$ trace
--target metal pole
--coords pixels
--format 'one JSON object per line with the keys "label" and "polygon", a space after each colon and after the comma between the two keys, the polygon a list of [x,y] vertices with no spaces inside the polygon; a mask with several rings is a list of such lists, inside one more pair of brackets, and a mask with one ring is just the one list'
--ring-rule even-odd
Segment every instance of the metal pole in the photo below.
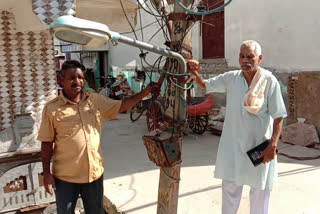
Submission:
{"label": "metal pole", "polygon": [[141,41],[135,40],[131,38],[124,36],[121,35],[115,40],[121,43],[128,44],[126,45],[132,46],[145,50],[155,53],[172,58],[177,59],[181,67],[181,72],[186,74],[187,68],[184,58],[178,53],[173,51],[149,44]]}

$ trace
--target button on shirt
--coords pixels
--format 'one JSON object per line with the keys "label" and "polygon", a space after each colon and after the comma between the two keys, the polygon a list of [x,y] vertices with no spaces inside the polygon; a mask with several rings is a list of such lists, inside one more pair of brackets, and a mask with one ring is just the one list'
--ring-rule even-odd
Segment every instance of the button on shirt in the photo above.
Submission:
{"label": "button on shirt", "polygon": [[221,137],[217,156],[215,172],[215,177],[229,181],[239,185],[247,185],[262,190],[267,189],[271,190],[273,183],[277,176],[277,158],[266,164],[262,164],[257,167],[254,167],[247,155],[246,152],[266,140],[271,138],[273,130],[273,119],[287,117],[286,109],[282,97],[279,83],[272,73],[261,68],[266,75],[267,85],[264,94],[265,99],[261,109],[256,115],[246,111],[242,104],[244,97],[248,91],[249,87],[241,70],[235,71],[227,72],[205,81],[207,92],[226,92],[227,96],[227,100],[226,113],[222,136]]}
{"label": "button on shirt", "polygon": [[121,101],[116,101],[94,93],[89,93],[83,92],[81,100],[78,104],[70,101],[61,92],[60,96],[47,103],[43,110],[42,121],[39,132],[38,140],[44,142],[54,142],[54,159],[52,171],[54,176],[62,180],[73,183],[90,183],[102,176],[104,169],[104,162],[100,144],[101,131],[103,120],[110,120],[115,119],[119,111],[121,105]]}

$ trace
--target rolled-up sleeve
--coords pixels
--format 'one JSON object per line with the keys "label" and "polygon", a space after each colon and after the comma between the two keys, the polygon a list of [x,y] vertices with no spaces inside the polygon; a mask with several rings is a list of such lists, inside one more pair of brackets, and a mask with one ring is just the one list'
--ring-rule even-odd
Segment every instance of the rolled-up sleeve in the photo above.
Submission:
{"label": "rolled-up sleeve", "polygon": [[98,105],[98,107],[101,113],[102,118],[105,120],[111,120],[116,119],[117,115],[119,112],[122,102],[123,101],[115,100],[114,100],[98,94],[95,94],[95,103],[99,104]]}
{"label": "rolled-up sleeve", "polygon": [[281,92],[280,85],[278,81],[274,78],[271,84],[270,92],[268,98],[268,110],[272,118],[276,119],[277,118],[283,118],[287,117],[287,113],[286,109]]}
{"label": "rolled-up sleeve", "polygon": [[49,114],[47,106],[45,106],[42,113],[42,119],[38,135],[37,139],[40,141],[45,142],[54,142],[55,136],[55,132],[53,122],[52,115]]}
{"label": "rolled-up sleeve", "polygon": [[224,73],[212,78],[205,80],[204,80],[206,88],[206,92],[209,93],[214,92],[218,92],[222,93],[227,92],[227,87],[226,74],[228,73]]}

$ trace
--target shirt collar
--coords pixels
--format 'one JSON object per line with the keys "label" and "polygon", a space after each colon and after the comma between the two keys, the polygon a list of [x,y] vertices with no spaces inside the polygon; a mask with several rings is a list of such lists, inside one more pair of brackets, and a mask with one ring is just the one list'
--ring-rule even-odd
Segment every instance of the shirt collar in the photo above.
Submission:
{"label": "shirt collar", "polygon": [[[67,98],[65,97],[63,91],[61,91],[60,96],[60,98],[63,103],[63,105],[68,104],[66,103],[72,104],[76,104],[76,103],[71,101]],[[84,100],[89,96],[89,94],[83,90],[81,94],[82,95],[81,98],[80,103]]]}

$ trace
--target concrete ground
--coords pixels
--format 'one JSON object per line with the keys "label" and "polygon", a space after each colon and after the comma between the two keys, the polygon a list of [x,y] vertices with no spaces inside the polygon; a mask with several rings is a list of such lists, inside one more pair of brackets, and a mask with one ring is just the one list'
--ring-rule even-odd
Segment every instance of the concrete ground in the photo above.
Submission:
{"label": "concrete ground", "polygon": [[[159,175],[159,168],[154,165],[148,158],[142,139],[142,137],[147,131],[144,116],[134,123],[129,120],[129,114],[120,114],[117,120],[112,121],[105,123],[103,130],[102,145],[105,159],[104,192],[121,211],[132,214],[155,214],[157,209],[157,198]],[[209,132],[199,136],[190,135],[185,137],[183,145],[182,165],[179,198],[178,214],[217,214],[221,213],[221,180],[216,179],[212,176],[215,169],[215,162],[219,139],[219,137],[212,135]],[[299,161],[279,156],[279,180],[271,194],[270,214],[320,214],[320,205],[319,201],[320,195],[320,159],[308,161]],[[245,186],[238,214],[249,214],[249,188]]]}

